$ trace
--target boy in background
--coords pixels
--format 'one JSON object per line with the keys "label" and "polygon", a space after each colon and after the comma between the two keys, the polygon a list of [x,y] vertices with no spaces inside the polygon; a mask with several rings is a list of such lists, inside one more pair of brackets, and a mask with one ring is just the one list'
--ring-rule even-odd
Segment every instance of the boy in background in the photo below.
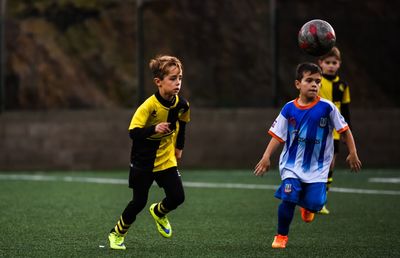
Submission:
{"label": "boy in background", "polygon": [[[318,95],[333,102],[340,112],[351,129],[349,105],[350,103],[350,92],[348,84],[339,77],[338,72],[341,66],[342,59],[340,51],[337,47],[333,47],[328,53],[318,58],[318,64],[322,71],[321,89]],[[334,157],[333,157],[328,176],[327,187],[327,194],[333,181],[333,174],[335,166],[336,157],[339,152],[340,140],[340,134],[335,130],[333,131],[334,143]],[[330,213],[325,204],[322,209],[317,213],[327,215]]]}

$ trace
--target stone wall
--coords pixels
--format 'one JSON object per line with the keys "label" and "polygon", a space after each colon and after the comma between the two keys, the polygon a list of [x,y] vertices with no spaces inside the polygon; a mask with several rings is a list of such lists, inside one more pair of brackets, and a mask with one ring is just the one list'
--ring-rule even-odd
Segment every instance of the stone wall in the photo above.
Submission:
{"label": "stone wall", "polygon": [[[7,112],[0,115],[0,170],[49,170],[124,169],[128,167],[130,150],[130,141],[127,130],[133,111],[129,110],[96,110],[90,111],[17,112]],[[260,158],[270,137],[265,133],[280,110],[273,109],[197,109],[192,106],[192,120],[187,129],[187,138],[181,168],[243,168],[251,170]],[[400,141],[400,109],[392,109],[362,110],[352,110],[353,132],[364,167],[400,167],[400,152],[398,148]],[[338,161],[338,167],[345,167],[346,148],[343,144]],[[273,167],[277,169],[277,159],[280,153],[275,153]]]}

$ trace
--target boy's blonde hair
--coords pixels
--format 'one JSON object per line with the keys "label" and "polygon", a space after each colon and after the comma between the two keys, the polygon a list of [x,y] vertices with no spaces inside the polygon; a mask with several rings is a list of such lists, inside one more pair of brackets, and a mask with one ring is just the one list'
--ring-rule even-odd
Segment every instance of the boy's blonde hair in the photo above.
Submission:
{"label": "boy's blonde hair", "polygon": [[329,51],[329,52],[319,57],[319,60],[323,60],[329,57],[334,57],[338,59],[340,62],[341,60],[341,54],[339,49],[335,46]]}
{"label": "boy's blonde hair", "polygon": [[181,70],[182,71],[183,70],[183,66],[180,60],[177,58],[173,56],[163,55],[159,55],[152,59],[151,59],[149,63],[149,68],[151,69],[154,78],[158,78],[162,80],[169,70],[169,68],[174,66]]}

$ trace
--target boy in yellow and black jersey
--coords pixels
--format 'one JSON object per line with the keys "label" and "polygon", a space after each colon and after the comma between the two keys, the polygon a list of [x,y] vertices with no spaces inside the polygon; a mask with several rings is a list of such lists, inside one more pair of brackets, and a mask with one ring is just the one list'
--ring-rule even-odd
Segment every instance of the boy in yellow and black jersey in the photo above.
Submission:
{"label": "boy in yellow and black jersey", "polygon": [[[157,172],[164,170],[168,168],[177,166],[177,159],[175,153],[175,148],[182,151],[184,144],[185,126],[189,119],[190,114],[188,102],[183,98],[177,95],[170,101],[166,100],[157,92],[147,99],[137,110],[131,121],[129,128],[130,136],[133,141],[131,153],[131,166],[135,169],[139,169]],[[170,131],[165,133],[155,133],[155,129],[156,125],[167,121]]]}
{"label": "boy in yellow and black jersey", "polygon": [[185,132],[186,124],[190,119],[189,103],[178,94],[181,88],[183,69],[181,62],[176,57],[163,55],[152,59],[149,64],[154,76],[153,80],[158,88],[158,92],[148,98],[143,104],[139,106],[132,118],[129,128],[129,135],[132,140],[131,161],[129,179],[129,187],[133,189],[133,197],[124,210],[116,224],[109,233],[110,248],[115,249],[126,250],[124,239],[130,227],[136,219],[137,214],[146,206],[150,187],[154,181],[165,190],[165,198],[161,201],[150,206],[149,211],[155,222],[158,232],[164,237],[168,238],[172,236],[172,228],[166,214],[175,209],[184,202],[185,196],[181,178],[177,166],[177,159],[181,158],[185,140]]}
{"label": "boy in yellow and black jersey", "polygon": [[[318,63],[321,68],[323,75],[321,82],[321,87],[319,93],[320,96],[333,102],[339,110],[351,129],[349,105],[351,100],[350,95],[350,90],[348,84],[341,79],[338,74],[341,64],[341,53],[337,47],[333,47],[328,53],[318,58]],[[334,140],[334,156],[330,168],[327,185],[327,193],[329,190],[330,186],[333,181],[333,173],[335,166],[335,162],[338,151],[339,153],[340,134],[334,130],[333,132]],[[327,215],[329,212],[325,205],[319,213]]]}

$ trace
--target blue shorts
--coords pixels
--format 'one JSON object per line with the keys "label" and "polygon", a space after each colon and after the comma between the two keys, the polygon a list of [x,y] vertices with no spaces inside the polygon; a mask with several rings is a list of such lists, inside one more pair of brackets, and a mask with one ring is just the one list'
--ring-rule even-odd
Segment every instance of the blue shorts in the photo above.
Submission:
{"label": "blue shorts", "polygon": [[293,178],[288,178],[283,180],[280,186],[275,193],[275,197],[284,201],[295,203],[300,206],[314,212],[321,210],[326,201],[326,183],[302,183],[299,179]]}

